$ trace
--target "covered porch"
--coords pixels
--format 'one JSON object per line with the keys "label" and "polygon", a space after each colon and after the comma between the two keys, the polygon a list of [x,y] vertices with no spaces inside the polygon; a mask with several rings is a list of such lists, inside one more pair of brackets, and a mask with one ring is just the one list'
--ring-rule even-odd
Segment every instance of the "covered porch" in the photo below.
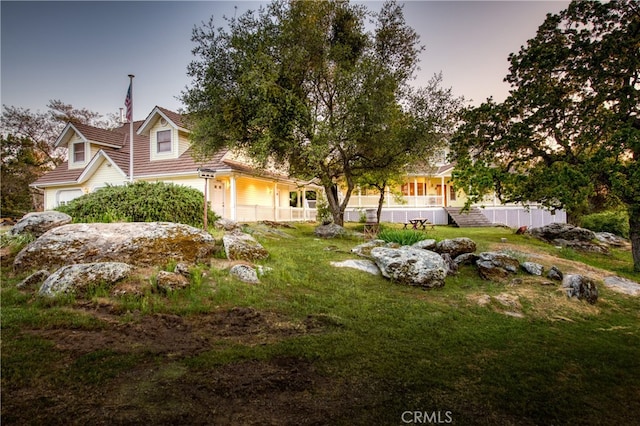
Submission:
{"label": "covered porch", "polygon": [[284,179],[274,179],[234,172],[221,171],[212,174],[205,178],[205,193],[207,202],[212,211],[224,218],[240,222],[273,221],[299,221],[316,220],[315,197],[319,189],[317,186]]}
{"label": "covered porch", "polygon": [[[389,208],[400,208],[443,207],[464,205],[464,201],[459,196],[455,187],[452,185],[450,176],[416,176],[407,176],[404,183],[393,188],[385,187],[384,202],[383,206]],[[353,192],[349,204],[349,208],[377,208],[380,196],[379,192],[375,190],[359,188]]]}

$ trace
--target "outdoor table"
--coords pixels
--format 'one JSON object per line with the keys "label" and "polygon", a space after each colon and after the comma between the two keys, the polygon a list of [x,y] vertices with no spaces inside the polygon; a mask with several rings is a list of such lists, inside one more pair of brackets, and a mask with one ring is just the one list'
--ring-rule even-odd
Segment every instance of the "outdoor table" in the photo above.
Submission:
{"label": "outdoor table", "polygon": [[[434,225],[430,223],[428,219],[412,219],[408,222],[412,225],[412,229],[418,229],[419,225],[424,231],[426,228],[426,226],[430,225],[432,230],[434,226]],[[404,229],[406,229],[407,225],[405,222]]]}

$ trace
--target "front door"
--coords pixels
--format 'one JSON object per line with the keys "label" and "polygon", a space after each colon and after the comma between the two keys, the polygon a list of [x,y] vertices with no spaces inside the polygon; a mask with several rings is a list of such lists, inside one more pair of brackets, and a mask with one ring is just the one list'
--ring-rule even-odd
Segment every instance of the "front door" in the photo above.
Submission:
{"label": "front door", "polygon": [[214,180],[210,182],[211,188],[210,187],[211,200],[210,204],[211,206],[211,210],[215,212],[218,216],[224,217],[225,209],[225,202],[224,183],[220,181]]}

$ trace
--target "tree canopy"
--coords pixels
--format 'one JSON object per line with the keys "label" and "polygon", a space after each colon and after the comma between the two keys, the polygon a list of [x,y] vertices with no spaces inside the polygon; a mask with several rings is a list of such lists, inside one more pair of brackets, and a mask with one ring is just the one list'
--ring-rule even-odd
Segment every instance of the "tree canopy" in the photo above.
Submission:
{"label": "tree canopy", "polygon": [[462,125],[453,141],[452,152],[457,164],[454,179],[459,187],[469,188],[469,202],[476,202],[492,190],[505,202],[539,202],[552,209],[566,209],[572,221],[590,209],[613,204],[624,204],[628,209],[635,271],[640,271],[640,123],[639,111],[640,79],[640,10],[637,3],[629,0],[605,2],[573,1],[566,10],[548,16],[533,38],[518,53],[509,55],[510,70],[505,79],[513,87],[505,102],[497,103],[491,99],[479,106],[465,111]]}
{"label": "tree canopy", "polygon": [[[189,65],[188,72],[194,83],[182,95],[192,124],[191,138],[196,151],[203,156],[211,155],[223,146],[242,149],[261,165],[278,164],[292,176],[316,179],[324,186],[328,203],[336,223],[342,224],[344,211],[354,188],[363,174],[405,165],[416,159],[426,160],[428,152],[437,150],[443,141],[439,130],[447,125],[436,113],[453,110],[456,99],[433,84],[422,90],[415,90],[410,85],[418,66],[418,55],[422,50],[417,33],[406,24],[401,7],[392,2],[386,2],[378,13],[371,13],[361,6],[355,6],[343,1],[304,2],[296,1],[276,1],[256,12],[248,12],[237,18],[227,19],[228,29],[216,28],[212,19],[193,33],[195,60]],[[367,32],[365,25],[367,18],[373,18],[375,27]],[[425,105],[429,99],[438,99],[438,106]],[[344,189],[344,198],[338,195],[338,184]],[[440,95],[428,97],[434,91]]]}
{"label": "tree canopy", "polygon": [[28,186],[45,173],[63,162],[67,153],[65,148],[55,148],[54,143],[67,122],[89,124],[98,127],[115,127],[115,115],[103,121],[100,115],[85,108],[78,109],[59,100],[50,100],[46,112],[33,112],[28,109],[12,106],[3,105],[2,120],[0,131],[2,135],[2,178],[1,182],[2,192],[1,208],[4,216],[20,216],[38,207],[38,195]]}

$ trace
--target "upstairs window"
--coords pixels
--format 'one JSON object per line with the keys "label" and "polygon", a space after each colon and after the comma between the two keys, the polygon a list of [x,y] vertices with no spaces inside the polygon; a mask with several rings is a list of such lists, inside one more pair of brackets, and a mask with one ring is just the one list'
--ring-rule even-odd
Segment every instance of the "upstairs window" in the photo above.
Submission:
{"label": "upstairs window", "polygon": [[81,163],[85,161],[85,145],[84,141],[79,143],[74,143],[73,146],[73,161],[76,163]]}
{"label": "upstairs window", "polygon": [[163,130],[157,132],[156,137],[157,135],[157,153],[169,153],[172,151],[171,134],[171,130]]}

